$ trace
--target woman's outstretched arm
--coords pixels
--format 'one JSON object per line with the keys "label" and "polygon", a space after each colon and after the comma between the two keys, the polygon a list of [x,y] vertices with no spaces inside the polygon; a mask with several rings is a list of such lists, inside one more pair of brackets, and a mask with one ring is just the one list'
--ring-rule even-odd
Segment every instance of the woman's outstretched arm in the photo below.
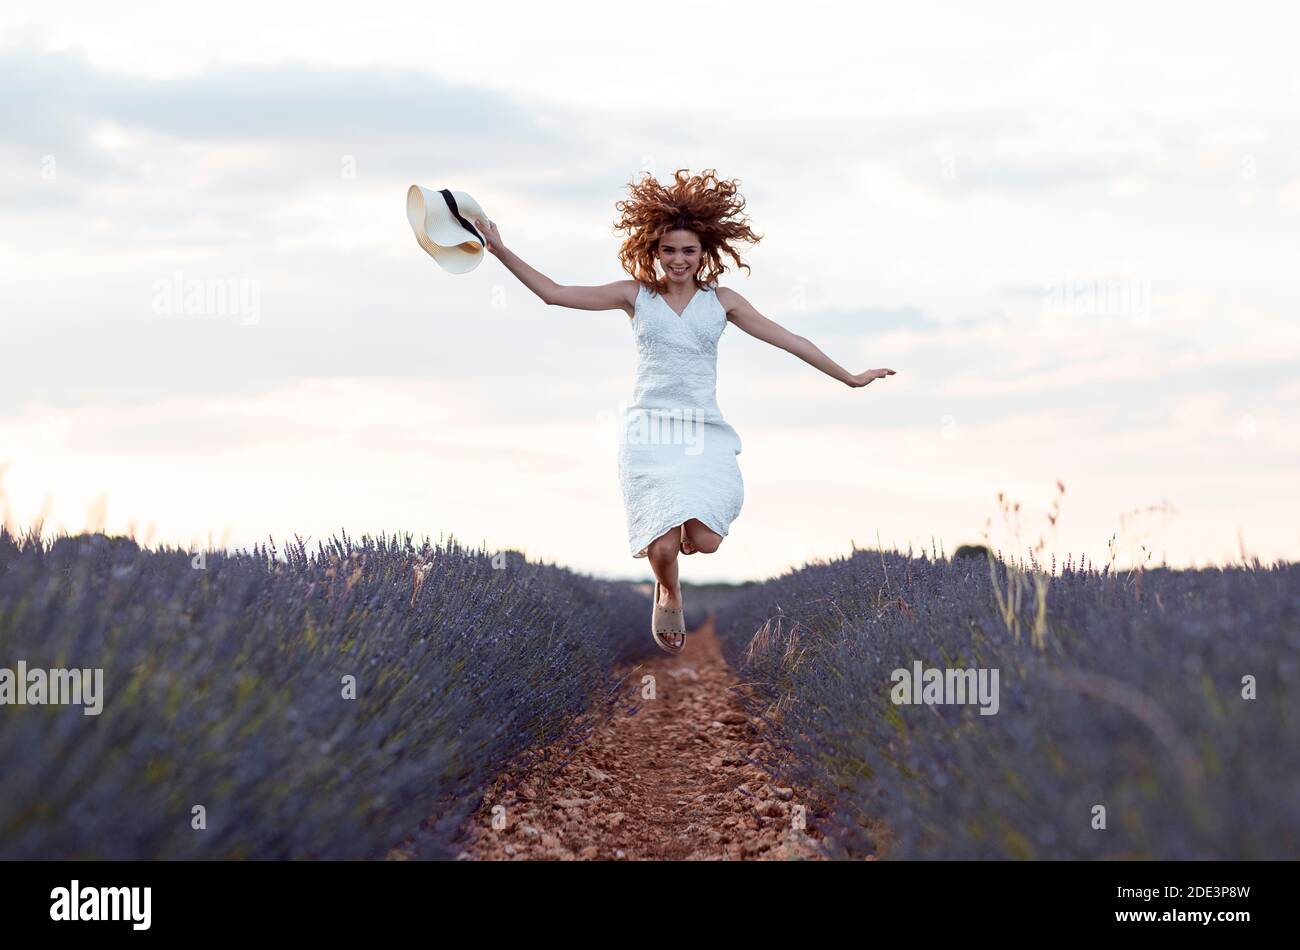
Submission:
{"label": "woman's outstretched arm", "polygon": [[894,370],[886,368],[870,369],[854,375],[834,361],[807,338],[793,333],[760,313],[740,294],[729,288],[718,288],[718,299],[726,311],[728,320],[747,333],[765,342],[791,353],[835,379],[852,387],[867,386],[872,380],[895,374]]}
{"label": "woman's outstretched arm", "polygon": [[637,286],[635,280],[625,279],[598,286],[570,286],[560,285],[528,264],[505,246],[495,223],[476,218],[475,223],[487,240],[487,249],[502,262],[505,267],[546,304],[585,310],[622,310],[630,314],[634,313]]}

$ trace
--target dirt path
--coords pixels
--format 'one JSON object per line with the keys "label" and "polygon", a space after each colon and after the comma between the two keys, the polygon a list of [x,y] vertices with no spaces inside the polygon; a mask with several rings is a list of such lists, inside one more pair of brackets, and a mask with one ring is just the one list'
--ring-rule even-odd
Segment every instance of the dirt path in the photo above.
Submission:
{"label": "dirt path", "polygon": [[[564,766],[547,774],[539,772],[498,776],[465,829],[470,841],[459,858],[481,860],[631,860],[822,859],[815,805],[798,789],[777,787],[769,781],[770,748],[741,709],[734,689],[738,682],[722,658],[711,618],[690,634],[682,654],[651,659],[632,668],[618,712],[574,752]],[[654,698],[641,698],[645,676],[653,677]],[[495,806],[504,807],[493,828]]]}

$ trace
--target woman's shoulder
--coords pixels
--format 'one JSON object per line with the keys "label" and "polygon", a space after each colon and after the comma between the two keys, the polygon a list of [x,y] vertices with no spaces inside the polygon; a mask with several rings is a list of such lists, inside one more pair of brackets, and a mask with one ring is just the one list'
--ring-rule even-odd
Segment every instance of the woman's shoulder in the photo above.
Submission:
{"label": "woman's shoulder", "polygon": [[632,308],[632,312],[628,315],[634,320],[636,315],[644,306],[649,306],[648,301],[650,297],[654,292],[652,287],[640,280],[634,279],[636,288]]}
{"label": "woman's shoulder", "polygon": [[715,286],[714,295],[720,308],[730,319],[733,312],[740,308],[747,306],[747,301],[736,290],[722,286]]}

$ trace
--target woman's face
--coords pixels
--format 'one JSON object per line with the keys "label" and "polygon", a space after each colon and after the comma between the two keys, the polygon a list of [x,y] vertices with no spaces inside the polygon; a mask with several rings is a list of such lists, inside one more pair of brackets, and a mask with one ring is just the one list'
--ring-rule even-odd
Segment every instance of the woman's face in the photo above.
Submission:
{"label": "woman's face", "polygon": [[694,232],[686,229],[678,229],[667,232],[661,237],[658,247],[659,259],[670,286],[693,285],[696,273],[700,267],[702,256],[701,246],[698,238]]}

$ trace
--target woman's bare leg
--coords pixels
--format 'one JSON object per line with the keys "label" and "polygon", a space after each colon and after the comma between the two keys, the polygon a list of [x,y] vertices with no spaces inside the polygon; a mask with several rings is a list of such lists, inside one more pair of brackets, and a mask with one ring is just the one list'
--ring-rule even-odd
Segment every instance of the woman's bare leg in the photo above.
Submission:
{"label": "woman's bare leg", "polygon": [[647,557],[653,573],[660,584],[660,606],[678,608],[682,606],[677,557],[679,550],[681,530],[680,526],[674,528],[652,541],[647,547]]}
{"label": "woman's bare leg", "polygon": [[[679,608],[683,606],[682,601],[677,560],[681,536],[681,529],[679,525],[652,541],[647,547],[647,556],[654,574],[659,583],[659,605],[664,607]],[[675,647],[684,645],[685,633],[665,633],[661,635],[667,642]]]}

